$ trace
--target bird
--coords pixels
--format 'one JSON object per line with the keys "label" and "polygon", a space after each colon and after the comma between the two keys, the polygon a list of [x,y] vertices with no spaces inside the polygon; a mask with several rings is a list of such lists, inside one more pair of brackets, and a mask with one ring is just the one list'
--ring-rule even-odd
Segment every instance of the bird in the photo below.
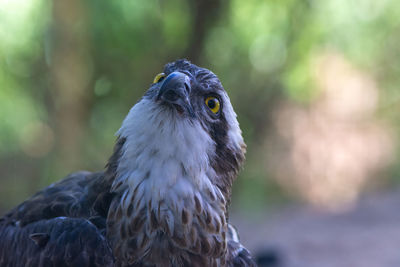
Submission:
{"label": "bird", "polygon": [[240,242],[236,228],[230,223],[228,209],[231,199],[232,185],[242,167],[245,157],[246,148],[238,121],[229,98],[219,79],[212,71],[197,66],[184,58],[166,64],[162,73],[158,74],[142,97],[129,111],[116,135],[117,139],[112,153],[103,171],[95,172],[82,171],[73,173],[43,189],[11,210],[0,218],[0,266],[210,266],[256,266],[251,254]]}

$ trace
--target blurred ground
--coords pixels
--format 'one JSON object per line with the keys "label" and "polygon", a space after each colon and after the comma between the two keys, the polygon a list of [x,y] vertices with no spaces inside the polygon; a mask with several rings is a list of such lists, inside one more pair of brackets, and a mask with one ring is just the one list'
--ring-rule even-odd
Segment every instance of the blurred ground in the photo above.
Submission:
{"label": "blurred ground", "polygon": [[400,206],[400,188],[389,192],[383,192],[370,194],[361,198],[354,208],[345,212],[337,213],[327,213],[296,205],[274,213],[269,212],[262,215],[263,219],[255,221],[250,221],[248,216],[234,215],[231,220],[238,228],[243,243],[255,254],[260,251],[267,250],[275,250],[280,261],[279,267],[391,267],[400,266],[400,255],[399,251],[400,237],[400,214],[397,210]]}

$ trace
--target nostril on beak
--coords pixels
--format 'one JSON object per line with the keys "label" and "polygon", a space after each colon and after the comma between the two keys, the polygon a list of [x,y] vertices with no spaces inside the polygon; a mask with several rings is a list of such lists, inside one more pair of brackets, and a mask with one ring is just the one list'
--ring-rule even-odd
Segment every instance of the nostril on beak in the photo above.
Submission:
{"label": "nostril on beak", "polygon": [[185,81],[184,85],[187,93],[190,93],[190,85],[186,82]]}

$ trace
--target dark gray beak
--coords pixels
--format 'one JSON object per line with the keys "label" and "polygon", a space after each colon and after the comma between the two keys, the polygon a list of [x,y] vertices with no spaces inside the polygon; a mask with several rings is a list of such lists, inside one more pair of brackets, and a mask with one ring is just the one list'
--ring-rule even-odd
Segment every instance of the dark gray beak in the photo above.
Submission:
{"label": "dark gray beak", "polygon": [[179,72],[173,72],[166,77],[162,83],[159,92],[156,99],[162,101],[175,107],[177,111],[181,114],[186,111],[192,119],[195,115],[189,99],[190,91],[191,91],[190,78],[186,74]]}

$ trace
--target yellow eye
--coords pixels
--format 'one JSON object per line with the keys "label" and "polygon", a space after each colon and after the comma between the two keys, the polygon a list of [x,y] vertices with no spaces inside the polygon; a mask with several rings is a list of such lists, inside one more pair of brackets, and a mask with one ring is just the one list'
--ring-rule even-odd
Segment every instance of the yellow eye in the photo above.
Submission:
{"label": "yellow eye", "polygon": [[217,97],[210,96],[206,98],[205,103],[211,111],[215,114],[220,110],[220,103]]}
{"label": "yellow eye", "polygon": [[153,81],[153,83],[157,83],[162,81],[166,76],[164,73],[160,73],[156,75]]}

